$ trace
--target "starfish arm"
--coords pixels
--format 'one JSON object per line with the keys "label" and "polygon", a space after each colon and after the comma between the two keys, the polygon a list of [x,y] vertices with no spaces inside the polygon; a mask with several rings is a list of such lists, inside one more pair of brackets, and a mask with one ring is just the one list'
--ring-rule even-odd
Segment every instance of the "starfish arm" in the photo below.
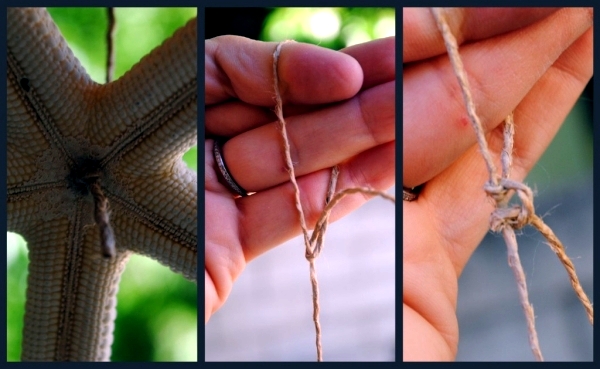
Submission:
{"label": "starfish arm", "polygon": [[[95,106],[95,112],[90,115],[89,138],[91,142],[107,148],[102,154],[104,165],[118,160],[126,152],[164,125],[174,125],[173,118],[184,110],[196,112],[197,98],[197,26],[196,19],[192,19],[172,36],[146,56],[121,78],[100,88],[97,96],[98,102]],[[152,171],[154,162],[139,162],[141,171]],[[197,133],[196,117],[185,122],[190,126],[185,129],[194,128]],[[155,150],[164,159],[168,154]]]}
{"label": "starfish arm", "polygon": [[73,202],[70,210],[61,216],[49,214],[47,219],[35,217],[35,213],[46,210],[37,206],[48,193],[40,193],[18,201],[8,203],[9,221],[17,225],[16,230],[22,233],[28,242],[29,256],[29,272],[26,298],[22,361],[106,361],[110,359],[118,283],[130,253],[118,253],[115,258],[104,259],[99,252],[99,236],[97,226],[80,226],[89,221],[90,202],[83,199]]}
{"label": "starfish arm", "polygon": [[25,102],[26,98],[25,94],[15,77],[8,72],[7,81],[7,189],[9,198],[42,188],[49,188],[59,185],[67,175],[67,169],[63,160],[54,160],[56,154],[55,149],[45,138],[45,133],[37,123],[35,111]]}
{"label": "starfish arm", "polygon": [[[110,98],[102,100],[106,116],[101,120],[115,123],[115,128],[111,132],[122,132],[103,144],[111,144],[110,149],[102,159],[102,165],[106,167],[107,179],[103,184],[112,207],[117,246],[149,256],[192,280],[197,281],[197,174],[186,167],[182,161],[183,154],[197,143],[197,24],[194,18],[159,47],[145,57],[124,76],[113,84],[106,85],[111,89]],[[128,114],[115,114],[124,111]]]}
{"label": "starfish arm", "polygon": [[196,173],[186,168],[184,162],[175,169],[179,175],[166,179],[145,177],[136,187],[135,201],[132,201],[127,197],[111,193],[107,194],[110,200],[113,211],[112,216],[115,226],[115,236],[117,240],[117,249],[125,249],[149,256],[176,272],[193,281],[197,281],[197,178]]}
{"label": "starfish arm", "polygon": [[197,141],[196,115],[196,105],[192,104],[189,109],[185,109],[179,114],[163,125],[136,147],[125,154],[111,170],[115,173],[108,177],[115,181],[105,183],[108,198],[114,210],[113,216],[117,241],[117,246],[149,256],[189,279],[197,281],[197,173],[186,167],[182,160],[182,155]]}
{"label": "starfish arm", "polygon": [[82,109],[65,108],[67,102],[72,107],[80,106],[83,102],[83,94],[78,92],[94,85],[71,51],[47,12],[42,8],[8,8],[7,13],[7,153],[7,184],[9,196],[51,186],[55,186],[65,178],[68,172],[67,164],[73,160],[58,124],[61,120],[67,122],[66,126],[73,126],[72,121],[81,121],[85,113]]}
{"label": "starfish arm", "polygon": [[78,108],[90,104],[98,87],[91,79],[72,52],[48,13],[44,8],[7,8],[7,56],[8,64],[7,73],[11,73],[19,81],[38,116],[46,131],[47,139],[59,148],[63,155],[69,156],[70,145],[82,144],[76,139],[85,131],[85,125],[80,123],[87,121],[87,110]]}

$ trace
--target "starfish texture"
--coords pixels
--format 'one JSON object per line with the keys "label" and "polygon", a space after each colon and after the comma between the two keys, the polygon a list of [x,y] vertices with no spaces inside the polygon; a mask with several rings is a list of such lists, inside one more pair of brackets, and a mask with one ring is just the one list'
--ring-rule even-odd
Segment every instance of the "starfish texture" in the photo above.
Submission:
{"label": "starfish texture", "polygon": [[[41,361],[105,361],[110,359],[118,282],[131,252],[147,255],[196,282],[197,264],[197,175],[182,162],[181,157],[197,140],[197,19],[191,21],[143,59],[119,80],[103,85],[93,82],[70,50],[47,12],[40,8],[8,8],[7,13],[7,195],[8,230],[22,234],[28,243],[30,261],[27,294],[22,359]],[[95,200],[91,193],[92,184],[98,185],[110,206],[110,220],[116,242],[116,256],[106,258],[102,255],[100,229],[95,220]]]}

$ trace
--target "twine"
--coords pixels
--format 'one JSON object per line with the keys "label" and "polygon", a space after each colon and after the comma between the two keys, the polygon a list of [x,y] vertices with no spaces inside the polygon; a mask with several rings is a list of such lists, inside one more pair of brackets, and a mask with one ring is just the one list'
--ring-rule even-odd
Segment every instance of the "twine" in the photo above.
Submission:
{"label": "twine", "polygon": [[[582,303],[591,324],[593,325],[593,307],[580,284],[573,264],[566,254],[564,247],[551,229],[535,213],[533,202],[533,191],[523,183],[508,179],[512,162],[512,156],[514,129],[513,113],[504,120],[504,145],[501,155],[502,175],[498,176],[497,171],[488,148],[481,122],[476,112],[467,77],[458,50],[458,45],[447,23],[443,9],[439,8],[431,8],[432,13],[443,36],[446,48],[455,74],[458,80],[463,96],[468,115],[475,131],[480,150],[489,172],[489,181],[483,186],[486,193],[496,201],[496,209],[492,212],[490,220],[490,229],[495,232],[501,232],[507,246],[508,254],[508,262],[516,278],[521,303],[526,317],[529,335],[530,346],[537,361],[543,361],[543,357],[540,349],[535,326],[535,317],[532,305],[529,302],[525,276],[518,254],[518,246],[514,230],[519,229],[529,224],[538,230],[547,240],[550,247],[556,254],[566,270],[575,293]],[[507,206],[508,202],[513,192],[517,193],[522,205]]]}
{"label": "twine", "polygon": [[114,8],[109,6],[107,9],[108,22],[107,31],[107,66],[106,83],[110,82],[114,79],[115,59],[115,49],[114,40],[116,29],[116,22]]}
{"label": "twine", "polygon": [[[115,238],[114,232],[110,224],[110,215],[108,199],[102,190],[99,181],[99,175],[95,173],[87,177],[90,180],[89,189],[94,199],[94,219],[99,229],[100,243],[102,254],[105,258],[111,258],[116,255]],[[114,8],[108,6],[107,11],[108,22],[106,38],[107,42],[107,60],[106,83],[110,82],[114,79],[115,59],[115,53],[114,38],[116,30],[116,22]]]}
{"label": "twine", "polygon": [[305,247],[305,257],[309,263],[309,273],[312,289],[313,311],[313,321],[315,326],[316,338],[317,361],[323,361],[321,337],[321,327],[319,319],[320,308],[319,303],[319,289],[315,265],[315,260],[319,255],[324,245],[324,239],[330,214],[334,206],[346,196],[355,193],[361,193],[369,195],[380,196],[395,203],[395,197],[383,192],[367,187],[355,187],[342,190],[336,193],[335,191],[339,174],[339,169],[337,165],[332,168],[327,193],[325,197],[325,207],[318,220],[311,236],[309,234],[300,197],[300,191],[296,179],[293,163],[291,158],[290,147],[283,111],[283,103],[279,88],[278,61],[283,45],[291,40],[278,43],[273,54],[273,73],[275,97],[275,113],[279,122],[285,162],[294,191],[294,200],[303,234]]}
{"label": "twine", "polygon": [[94,218],[99,230],[101,250],[104,257],[109,258],[114,257],[116,254],[114,232],[110,224],[110,220],[109,203],[100,186],[100,185],[97,179],[88,186],[94,199],[95,206],[94,211]]}

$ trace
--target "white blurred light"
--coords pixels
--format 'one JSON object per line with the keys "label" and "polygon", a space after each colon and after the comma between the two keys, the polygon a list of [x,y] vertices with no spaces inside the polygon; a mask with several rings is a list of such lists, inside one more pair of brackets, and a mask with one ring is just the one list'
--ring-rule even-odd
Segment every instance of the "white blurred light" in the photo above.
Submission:
{"label": "white blurred light", "polygon": [[7,266],[13,263],[18,256],[19,252],[26,247],[25,241],[21,235],[11,232],[7,232]]}
{"label": "white blurred light", "polygon": [[309,26],[312,34],[316,39],[329,40],[335,38],[339,32],[341,24],[341,20],[337,12],[332,9],[324,8],[316,11],[309,17]]}
{"label": "white blurred light", "polygon": [[375,38],[382,38],[396,35],[395,34],[395,17],[383,17],[377,21],[374,27],[374,34]]}
{"label": "white blurred light", "polygon": [[345,33],[344,38],[346,47],[367,42],[372,40],[368,33],[363,30],[359,28],[354,28]]}

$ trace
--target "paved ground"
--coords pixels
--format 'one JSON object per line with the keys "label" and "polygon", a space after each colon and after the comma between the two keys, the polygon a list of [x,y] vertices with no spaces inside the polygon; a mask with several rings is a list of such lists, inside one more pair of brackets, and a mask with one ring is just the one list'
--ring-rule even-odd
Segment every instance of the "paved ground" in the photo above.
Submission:
{"label": "paved ground", "polygon": [[[395,357],[395,310],[396,287],[395,264],[396,243],[395,238],[395,207],[389,201],[374,199],[346,218],[330,225],[326,237],[324,250],[316,262],[319,283],[324,356],[325,361],[393,361]],[[312,302],[308,263],[304,258],[304,246],[301,238],[296,238],[250,263],[236,284],[225,306],[213,316],[206,327],[205,340],[205,361],[314,361],[316,357],[314,326],[312,322]]]}

